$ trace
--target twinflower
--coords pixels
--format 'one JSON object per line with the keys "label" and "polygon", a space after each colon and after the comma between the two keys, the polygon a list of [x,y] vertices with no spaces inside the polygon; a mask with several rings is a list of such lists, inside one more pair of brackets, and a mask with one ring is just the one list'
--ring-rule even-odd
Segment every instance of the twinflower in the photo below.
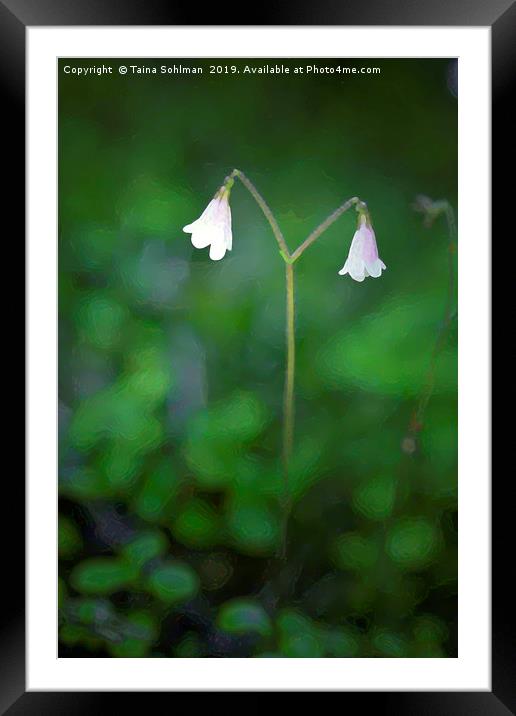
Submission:
{"label": "twinflower", "polygon": [[198,219],[192,223],[184,227],[183,231],[191,234],[191,241],[194,247],[200,249],[210,246],[209,257],[216,261],[222,259],[227,251],[232,249],[231,212],[229,204],[229,197],[232,181],[223,185]]}
{"label": "twinflower", "polygon": [[380,276],[382,272],[386,267],[382,260],[379,258],[375,234],[367,214],[361,212],[359,215],[358,227],[354,234],[347,259],[342,269],[338,272],[340,275],[349,274],[352,279],[361,282],[368,276],[376,278]]}

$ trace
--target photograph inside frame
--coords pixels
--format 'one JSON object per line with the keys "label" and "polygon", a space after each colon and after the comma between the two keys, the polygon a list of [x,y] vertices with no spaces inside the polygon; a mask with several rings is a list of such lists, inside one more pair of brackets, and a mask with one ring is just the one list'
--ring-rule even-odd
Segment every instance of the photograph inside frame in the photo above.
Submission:
{"label": "photograph inside frame", "polygon": [[63,58],[58,61],[59,481],[59,657],[243,658],[457,658],[457,61],[453,59],[326,59]]}

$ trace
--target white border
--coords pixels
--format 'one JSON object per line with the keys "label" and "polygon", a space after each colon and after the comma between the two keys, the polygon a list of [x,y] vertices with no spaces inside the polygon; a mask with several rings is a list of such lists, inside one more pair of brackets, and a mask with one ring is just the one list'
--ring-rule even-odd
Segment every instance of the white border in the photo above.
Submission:
{"label": "white border", "polygon": [[[28,291],[29,339],[28,491],[27,690],[307,690],[490,690],[490,503],[489,386],[490,148],[490,28],[385,28],[381,27],[143,28],[37,28],[28,28]],[[56,659],[56,418],[56,208],[56,57],[128,57],[382,57],[459,57],[459,315],[459,517],[459,657],[455,659],[190,659]]]}

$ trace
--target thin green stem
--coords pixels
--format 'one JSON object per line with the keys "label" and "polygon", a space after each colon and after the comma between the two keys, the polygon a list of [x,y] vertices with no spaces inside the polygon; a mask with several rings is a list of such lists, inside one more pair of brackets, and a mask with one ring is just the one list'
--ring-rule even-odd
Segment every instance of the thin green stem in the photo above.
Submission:
{"label": "thin green stem", "polygon": [[284,419],[283,432],[283,457],[284,503],[282,536],[279,556],[284,559],[286,555],[287,545],[287,533],[288,523],[291,507],[290,478],[289,472],[293,448],[295,413],[295,303],[294,268],[292,263],[286,261],[285,266],[286,292],[286,351],[287,355],[285,376],[283,412]]}
{"label": "thin green stem", "polygon": [[278,556],[284,560],[286,556],[288,519],[290,514],[291,502],[289,479],[290,462],[293,448],[294,424],[294,388],[295,366],[295,331],[294,308],[294,272],[292,258],[289,250],[275,217],[264,199],[253,184],[242,171],[234,169],[227,179],[226,184],[236,176],[250,193],[262,211],[270,226],[278,244],[279,252],[285,263],[286,297],[286,365],[283,407],[283,444],[282,459],[283,481],[283,512],[280,545]]}
{"label": "thin green stem", "polygon": [[360,206],[365,207],[365,203],[361,201],[358,197],[352,197],[341,205],[320,224],[291,255],[292,262],[297,261],[307,248],[316,241],[319,236],[323,233],[344,213],[353,206],[361,207]]}
{"label": "thin green stem", "polygon": [[455,265],[454,254],[455,250],[456,228],[454,211],[448,201],[435,202],[438,209],[445,216],[448,230],[447,263],[448,280],[445,306],[443,319],[437,335],[430,359],[430,364],[413,421],[413,427],[418,430],[422,423],[424,415],[434,389],[436,367],[439,355],[443,347],[454,316],[453,306],[455,291]]}
{"label": "thin green stem", "polygon": [[285,260],[290,259],[290,252],[277,222],[269,207],[266,202],[253,184],[241,170],[234,169],[229,177],[237,177],[248,190],[255,200],[265,216],[271,228],[279,246],[280,252],[283,256]]}
{"label": "thin green stem", "polygon": [[295,305],[294,264],[309,246],[313,243],[345,212],[354,206],[360,211],[367,211],[366,205],[357,197],[352,197],[340,206],[321,223],[294,252],[290,253],[286,242],[275,218],[267,203],[247,176],[238,169],[234,169],[226,179],[224,186],[230,190],[234,178],[238,178],[255,200],[269,223],[279,248],[279,252],[285,264],[286,298],[286,363],[283,404],[283,443],[282,460],[283,482],[283,500],[284,504],[282,532],[278,557],[286,559],[288,522],[291,509],[291,490],[290,481],[291,459],[293,450],[295,415]]}

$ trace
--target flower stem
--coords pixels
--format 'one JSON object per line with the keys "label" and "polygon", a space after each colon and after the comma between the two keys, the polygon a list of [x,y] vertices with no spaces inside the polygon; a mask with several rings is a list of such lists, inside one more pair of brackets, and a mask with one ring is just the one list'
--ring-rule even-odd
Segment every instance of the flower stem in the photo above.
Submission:
{"label": "flower stem", "polygon": [[271,228],[279,246],[280,252],[285,257],[290,258],[290,252],[282,233],[275,218],[266,202],[253,184],[241,170],[234,169],[229,177],[237,177],[248,190],[255,200],[265,216]]}
{"label": "flower stem", "polygon": [[357,206],[357,208],[366,207],[365,203],[361,201],[358,197],[352,197],[341,205],[320,224],[291,255],[292,263],[299,259],[306,249],[319,238],[319,236],[323,233],[344,213],[353,206]]}
{"label": "flower stem", "polygon": [[294,264],[309,246],[313,243],[344,213],[354,205],[359,212],[367,212],[366,204],[357,197],[352,197],[340,206],[319,225],[292,254],[291,253],[275,218],[267,203],[247,176],[238,169],[234,169],[225,181],[224,187],[231,187],[234,178],[238,178],[243,185],[250,193],[262,211],[270,226],[278,245],[280,254],[285,264],[286,300],[286,363],[283,404],[283,443],[282,460],[283,482],[283,515],[281,536],[278,557],[285,560],[287,549],[287,531],[292,502],[290,481],[291,459],[293,449],[295,414],[295,305]]}
{"label": "flower stem", "polygon": [[235,177],[239,179],[255,200],[266,218],[278,243],[279,252],[285,264],[286,298],[286,364],[283,406],[283,443],[282,460],[283,482],[283,509],[281,533],[278,557],[282,559],[286,558],[288,520],[290,515],[291,507],[291,500],[289,480],[290,461],[293,448],[294,424],[294,396],[295,358],[294,284],[294,271],[292,257],[282,233],[276,220],[268,205],[254,185],[242,171],[234,169],[226,180],[226,183]]}
{"label": "flower stem", "polygon": [[425,379],[424,386],[415,413],[412,427],[419,429],[422,424],[424,415],[434,389],[436,368],[439,355],[442,350],[454,317],[453,307],[455,291],[455,261],[454,257],[456,236],[456,228],[455,215],[452,207],[448,201],[435,202],[439,210],[445,217],[448,231],[447,260],[447,272],[448,276],[446,300],[443,319],[437,335],[431,355],[429,368]]}
{"label": "flower stem", "polygon": [[280,546],[279,557],[285,559],[287,546],[287,529],[291,506],[291,499],[289,479],[290,462],[293,448],[295,412],[295,305],[294,268],[292,263],[285,261],[286,297],[286,350],[287,354],[284,389],[283,415],[284,419],[283,432],[283,455],[284,503],[282,533]]}

